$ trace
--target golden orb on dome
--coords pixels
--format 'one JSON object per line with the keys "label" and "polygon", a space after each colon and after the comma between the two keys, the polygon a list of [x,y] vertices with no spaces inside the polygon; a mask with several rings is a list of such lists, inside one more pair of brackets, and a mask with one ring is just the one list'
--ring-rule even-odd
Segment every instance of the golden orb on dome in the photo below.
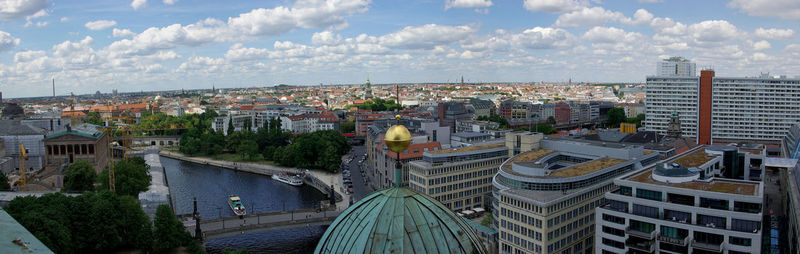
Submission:
{"label": "golden orb on dome", "polygon": [[409,131],[405,126],[399,125],[394,125],[387,130],[384,140],[387,146],[391,151],[399,153],[405,151],[411,143],[411,135]]}

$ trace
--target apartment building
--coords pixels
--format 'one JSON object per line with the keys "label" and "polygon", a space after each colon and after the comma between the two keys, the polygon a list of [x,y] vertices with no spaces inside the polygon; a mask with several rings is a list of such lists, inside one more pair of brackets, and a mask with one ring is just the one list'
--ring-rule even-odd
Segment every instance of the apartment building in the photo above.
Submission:
{"label": "apartment building", "polygon": [[662,61],[658,63],[656,72],[658,76],[690,76],[688,77],[696,76],[696,64],[687,59],[680,57],[671,57]]}
{"label": "apartment building", "polygon": [[[725,178],[726,173],[732,166],[726,164],[740,160],[722,148],[728,147],[700,146],[672,158],[614,180],[619,189],[605,194],[606,204],[596,209],[596,253],[721,253],[736,254],[761,252],[764,185],[758,178],[745,176],[741,179]],[[746,168],[756,166],[758,160],[751,160],[741,166]],[[748,153],[747,148],[737,152]],[[754,157],[763,155],[753,153]]]}
{"label": "apartment building", "polygon": [[493,214],[496,221],[495,226],[499,232],[500,253],[593,253],[595,244],[594,239],[595,207],[599,206],[605,193],[614,189],[613,178],[640,168],[658,159],[658,153],[646,151],[640,146],[621,145],[590,141],[527,135],[512,133],[506,137],[510,154],[517,154],[502,163],[493,181]]}
{"label": "apartment building", "polygon": [[413,161],[409,162],[409,188],[428,195],[432,197],[454,211],[458,211],[476,208],[485,208],[488,203],[488,197],[491,193],[491,180],[500,164],[508,158],[508,152],[503,139],[468,147],[435,151],[428,151],[423,153],[422,160]]}
{"label": "apartment building", "polygon": [[488,121],[468,120],[456,120],[456,132],[475,132],[484,133],[488,130],[496,129],[499,128],[499,124],[495,122]]}
{"label": "apartment building", "polygon": [[779,142],[786,134],[791,126],[800,121],[800,114],[796,114],[800,109],[800,79],[792,79],[781,76],[776,77],[766,74],[759,77],[715,77],[714,70],[702,70],[700,77],[682,76],[649,76],[646,81],[645,126],[650,130],[665,134],[667,130],[670,115],[675,111],[679,114],[682,125],[682,133],[684,137],[695,137],[698,144],[710,144],[715,141],[734,141]]}

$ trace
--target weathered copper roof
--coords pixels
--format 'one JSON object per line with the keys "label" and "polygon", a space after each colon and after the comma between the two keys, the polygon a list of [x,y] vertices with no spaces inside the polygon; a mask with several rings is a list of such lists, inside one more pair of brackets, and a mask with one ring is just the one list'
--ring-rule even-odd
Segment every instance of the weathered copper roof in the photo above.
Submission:
{"label": "weathered copper roof", "polygon": [[406,188],[395,187],[376,192],[364,198],[350,207],[333,222],[319,241],[315,253],[486,253],[479,238],[461,218],[437,201],[427,196]]}

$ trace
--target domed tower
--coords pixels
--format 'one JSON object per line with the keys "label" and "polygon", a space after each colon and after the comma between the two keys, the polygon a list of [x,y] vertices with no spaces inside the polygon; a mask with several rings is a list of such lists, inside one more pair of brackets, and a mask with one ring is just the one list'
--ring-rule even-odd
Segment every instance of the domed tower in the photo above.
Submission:
{"label": "domed tower", "polygon": [[[395,166],[395,186],[374,193],[362,199],[348,208],[328,228],[318,243],[315,253],[486,253],[480,239],[466,222],[459,216],[431,197],[401,186],[402,178],[402,165],[398,162]],[[399,153],[406,150],[411,140],[410,132],[402,125],[394,125],[386,132],[385,141],[389,150]]]}
{"label": "domed tower", "polygon": [[668,137],[681,138],[682,135],[681,124],[678,112],[673,112],[670,118],[668,126],[667,135]]}
{"label": "domed tower", "polygon": [[371,87],[371,83],[369,79],[368,77],[365,86],[365,92],[364,99],[367,100],[372,99],[373,97],[373,95]]}

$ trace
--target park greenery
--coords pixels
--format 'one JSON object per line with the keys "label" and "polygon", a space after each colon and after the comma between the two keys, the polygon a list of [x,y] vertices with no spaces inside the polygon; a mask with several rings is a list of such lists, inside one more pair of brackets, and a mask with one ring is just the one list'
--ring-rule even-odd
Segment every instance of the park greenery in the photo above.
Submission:
{"label": "park greenery", "polygon": [[[151,178],[148,173],[149,167],[143,158],[139,157],[134,157],[129,159],[120,161],[114,164],[115,180],[115,190],[118,195],[127,195],[137,197],[139,193],[147,190],[151,183]],[[108,190],[108,169],[104,169],[97,177],[97,182],[99,182],[98,190]]]}
{"label": "park greenery", "polygon": [[620,123],[631,123],[636,124],[637,127],[641,127],[641,123],[645,118],[645,114],[639,114],[635,117],[630,118],[626,118],[625,112],[623,108],[611,108],[607,114],[607,118],[606,122],[607,126],[614,128],[619,127]]}
{"label": "park greenery", "polygon": [[507,119],[504,118],[499,115],[492,115],[490,116],[480,116],[476,118],[476,120],[483,121],[490,121],[498,123],[500,128],[509,128],[509,124]]}
{"label": "park greenery", "polygon": [[4,209],[45,245],[56,253],[108,253],[135,249],[145,252],[169,253],[179,246],[187,246],[187,251],[194,253],[204,252],[183,228],[167,205],[158,206],[154,225],[143,211],[139,202],[133,197],[126,195],[120,195],[107,191],[96,192],[89,192],[73,197],[66,196],[60,193],[48,194],[38,197],[30,196],[14,198]]}
{"label": "park greenery", "polygon": [[93,168],[92,164],[85,160],[79,160],[69,165],[64,173],[64,185],[62,190],[68,192],[82,192],[94,190],[94,184],[96,177],[95,169]]}
{"label": "park greenery", "polygon": [[399,110],[403,107],[399,104],[397,104],[395,100],[385,100],[381,98],[374,98],[369,100],[362,104],[355,104],[348,107],[349,108],[356,107],[361,110],[382,111],[390,111]]}
{"label": "park greenery", "polygon": [[[239,131],[235,131],[232,125],[228,127],[227,135],[212,129],[209,122],[202,120],[196,122],[201,124],[191,126],[181,137],[179,151],[190,156],[198,155],[227,160],[258,162],[263,161],[272,161],[279,165],[290,167],[297,167],[333,171],[337,170],[341,162],[341,156],[347,153],[351,147],[339,131],[330,130],[294,135],[281,129],[281,121],[278,117],[265,122],[262,127],[255,131],[248,123]],[[232,159],[229,155],[235,155]]]}

